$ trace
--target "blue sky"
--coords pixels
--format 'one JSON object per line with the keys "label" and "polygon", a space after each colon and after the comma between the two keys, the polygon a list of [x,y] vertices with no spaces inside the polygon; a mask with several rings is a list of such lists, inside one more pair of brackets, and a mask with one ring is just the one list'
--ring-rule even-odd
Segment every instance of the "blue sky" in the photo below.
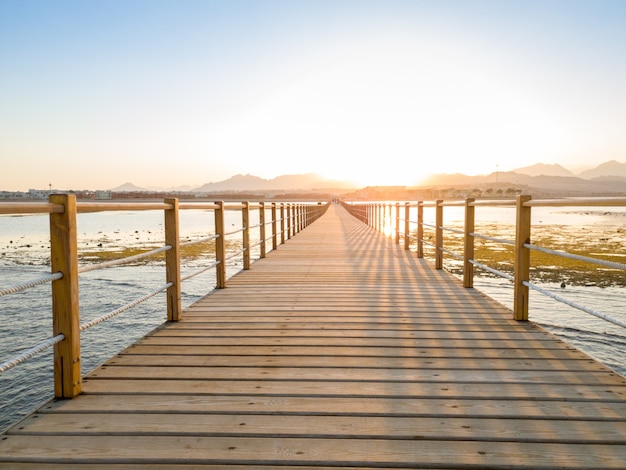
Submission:
{"label": "blue sky", "polygon": [[52,187],[63,189],[105,189],[130,181],[141,186],[196,186],[246,172],[270,179],[281,174],[315,172],[331,179],[352,180],[362,184],[414,184],[431,172],[483,174],[539,163],[558,163],[574,170],[610,160],[626,161],[626,1],[595,0],[543,1],[457,1],[435,0],[335,1],[61,0],[0,0],[0,155],[4,169],[0,174],[0,191]]}

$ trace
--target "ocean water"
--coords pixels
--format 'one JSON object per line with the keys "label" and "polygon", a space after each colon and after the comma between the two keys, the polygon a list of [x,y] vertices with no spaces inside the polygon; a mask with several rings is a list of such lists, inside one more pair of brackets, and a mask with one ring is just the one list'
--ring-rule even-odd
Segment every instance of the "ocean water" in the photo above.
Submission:
{"label": "ocean water", "polygon": [[[626,330],[531,291],[530,319],[620,373],[626,376]],[[81,324],[97,318],[165,284],[165,272],[161,261],[155,260],[82,273],[80,277]],[[116,252],[124,248],[145,249],[163,244],[163,212],[128,212],[78,214],[79,252],[86,254],[80,265],[97,262],[89,255],[96,252]],[[6,288],[49,273],[48,216],[28,216],[0,216],[0,288]],[[22,292],[0,297],[0,363],[52,335],[50,284],[45,284]],[[162,323],[166,317],[165,293],[161,293],[146,302],[82,333],[82,373],[87,373]],[[0,375],[0,431],[16,422],[52,396],[52,354],[49,350]],[[568,284],[564,290],[559,283],[543,282],[541,286],[573,301],[626,321],[626,293],[623,280],[624,273],[607,272],[605,276],[622,276],[606,286]],[[624,225],[626,213],[569,209],[536,211],[532,214],[537,227],[554,227],[595,228],[603,234],[613,234]],[[212,210],[181,211],[181,240],[199,239],[214,233]],[[476,273],[475,287],[508,307],[512,305],[513,290],[510,281]],[[182,306],[188,306],[215,287],[215,270],[211,270],[182,283]],[[482,208],[481,221],[486,226],[505,223],[511,211],[502,212],[496,208]],[[212,262],[201,257],[191,257],[183,262],[182,275],[193,272]],[[237,211],[227,211],[226,216],[226,232],[241,228],[241,214]],[[462,219],[462,211],[451,207],[444,225],[456,226]],[[242,268],[241,257],[234,257],[227,266],[228,277]],[[258,224],[258,211],[251,211],[251,226]],[[258,240],[258,228],[251,235],[253,246]],[[252,249],[252,259],[259,258],[258,246]],[[232,236],[235,251],[240,235]]]}

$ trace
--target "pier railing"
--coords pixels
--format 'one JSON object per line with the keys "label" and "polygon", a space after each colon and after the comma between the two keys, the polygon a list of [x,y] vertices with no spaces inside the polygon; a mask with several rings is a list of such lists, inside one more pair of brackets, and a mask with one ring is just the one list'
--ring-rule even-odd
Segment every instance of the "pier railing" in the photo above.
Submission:
{"label": "pier railing", "polygon": [[[226,266],[230,259],[241,257],[244,271],[250,268],[252,248],[258,245],[261,258],[312,223],[328,209],[328,203],[253,203],[247,202],[183,203],[175,198],[166,199],[162,202],[144,203],[78,202],[73,194],[50,195],[48,203],[0,203],[0,214],[50,214],[50,248],[51,270],[50,274],[13,286],[0,289],[0,297],[50,282],[52,286],[52,337],[22,352],[18,356],[0,364],[0,374],[50,348],[54,347],[54,388],[56,397],[71,398],[81,393],[81,354],[80,333],[145,301],[166,290],[168,322],[181,320],[181,283],[212,268],[216,270],[216,289],[225,288],[227,283]],[[164,211],[164,245],[135,255],[97,264],[79,266],[77,224],[77,213],[105,211]],[[121,307],[87,323],[80,324],[79,291],[79,273],[135,262],[165,252],[166,281],[164,285]],[[214,214],[215,233],[196,240],[181,242],[179,216],[180,210],[211,210]],[[202,269],[181,277],[181,247],[208,242],[215,243],[215,259]],[[241,211],[241,227],[229,232],[225,230],[225,211]],[[233,252],[227,248],[226,240],[236,235],[241,237],[238,250]],[[251,226],[250,210],[258,210],[258,224]],[[258,243],[251,245],[251,232],[254,228],[259,231]]]}
{"label": "pier railing", "polygon": [[[414,246],[418,258],[424,258],[426,250],[431,252],[436,269],[443,269],[445,255],[462,264],[462,276],[464,288],[473,288],[475,267],[491,274],[511,281],[514,287],[512,308],[514,320],[528,320],[529,310],[529,290],[533,290],[550,298],[619,326],[626,328],[626,322],[590,308],[568,300],[547,290],[530,280],[531,267],[540,270],[541,266],[531,266],[531,252],[540,252],[551,256],[576,260],[580,262],[593,264],[615,271],[626,271],[626,264],[607,259],[582,255],[531,243],[531,208],[539,207],[626,207],[626,198],[590,198],[534,200],[528,195],[519,195],[516,200],[477,200],[470,198],[460,201],[450,201],[440,200],[427,202],[423,201],[399,203],[380,203],[344,202],[343,206],[355,217],[377,230],[395,238],[395,244],[403,243],[406,250]],[[476,207],[509,207],[515,210],[514,239],[501,238],[475,232]],[[480,262],[475,258],[475,247],[476,239],[487,241],[509,247],[512,251],[512,274]],[[464,207],[463,229],[444,225],[444,207]],[[446,248],[446,233],[462,238],[461,253]],[[424,208],[434,209],[435,224],[425,223]],[[615,253],[616,257],[624,253]]]}

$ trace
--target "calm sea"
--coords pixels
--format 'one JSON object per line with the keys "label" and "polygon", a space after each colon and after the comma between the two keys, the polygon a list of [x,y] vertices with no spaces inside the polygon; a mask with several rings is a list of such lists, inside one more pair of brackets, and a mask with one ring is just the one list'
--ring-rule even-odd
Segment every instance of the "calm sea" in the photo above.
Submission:
{"label": "calm sea", "polygon": [[[586,353],[626,376],[626,330],[537,294],[531,293],[531,319]],[[165,284],[164,268],[159,260],[83,273],[80,278],[81,323],[86,322],[112,311]],[[48,216],[32,215],[28,216],[0,216],[0,288],[6,288],[49,273]],[[78,214],[79,249],[81,253],[118,250],[126,247],[141,249],[161,245],[163,238],[163,212],[129,212]],[[4,362],[24,350],[51,336],[51,301],[49,283],[22,292],[1,297],[0,362]],[[82,367],[85,374],[162,323],[166,317],[164,293],[82,333]],[[0,375],[0,430],[4,429],[52,397],[52,354],[46,352]],[[559,283],[543,283],[542,287],[583,305],[626,322],[626,293],[623,280],[624,272],[607,272],[607,276],[621,276],[622,280],[609,287],[586,285],[561,287]],[[602,233],[614,233],[625,226],[626,212],[541,208],[533,211],[533,224],[537,226],[553,226],[594,227]],[[214,233],[212,211],[181,211],[181,240],[199,239]],[[183,283],[182,298],[186,307],[208,293],[215,285],[214,269]],[[474,286],[507,306],[512,306],[512,286],[509,281],[478,275]],[[511,209],[481,208],[476,218],[487,224],[508,224],[514,221]],[[181,270],[183,276],[213,262],[198,258],[185,261]],[[462,208],[447,208],[445,225],[456,226],[462,219]],[[226,215],[227,232],[241,227],[241,214],[234,211]],[[228,266],[228,276],[232,275],[241,269],[241,262],[236,256]],[[258,211],[252,211],[251,225],[258,224]],[[258,229],[252,232],[252,244],[258,239]],[[252,250],[253,259],[258,258],[258,247]]]}

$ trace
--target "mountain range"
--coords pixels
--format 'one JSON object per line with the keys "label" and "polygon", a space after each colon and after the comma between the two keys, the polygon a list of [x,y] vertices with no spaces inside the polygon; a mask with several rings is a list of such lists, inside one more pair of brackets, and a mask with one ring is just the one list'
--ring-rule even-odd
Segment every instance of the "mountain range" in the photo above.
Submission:
{"label": "mountain range", "polygon": [[[420,182],[419,186],[466,185],[474,185],[500,183],[537,188],[551,188],[562,191],[580,190],[594,192],[605,192],[626,191],[626,163],[611,160],[577,174],[558,164],[545,164],[541,163],[504,172],[495,172],[487,175],[441,174],[431,175]],[[199,187],[186,186],[173,188],[141,188],[129,182],[110,190],[115,192],[168,191],[203,193],[238,191],[280,191],[345,190],[358,189],[354,184],[344,181],[326,180],[314,173],[293,175],[282,175],[272,179],[266,179],[249,174],[243,175],[239,174],[222,181],[206,183]]]}
{"label": "mountain range", "polygon": [[206,193],[236,191],[279,191],[339,189],[354,189],[356,185],[343,181],[327,180],[314,173],[306,173],[308,174],[288,175],[282,175],[272,179],[266,179],[256,176],[248,174],[244,175],[238,174],[231,177],[223,181],[206,183],[199,187],[191,187],[187,186],[172,188],[155,188],[153,187],[141,188],[131,183],[126,183],[110,190],[115,192],[154,191],[175,191],[201,193]]}

